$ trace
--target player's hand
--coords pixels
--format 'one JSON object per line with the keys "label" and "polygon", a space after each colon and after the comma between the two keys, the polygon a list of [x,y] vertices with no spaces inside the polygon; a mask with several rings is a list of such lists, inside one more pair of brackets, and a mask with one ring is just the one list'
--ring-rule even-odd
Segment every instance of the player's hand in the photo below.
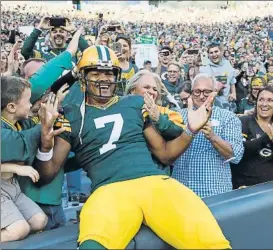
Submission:
{"label": "player's hand", "polygon": [[63,85],[58,91],[56,95],[56,99],[57,97],[60,105],[64,99],[69,92],[69,86],[67,83]]}
{"label": "player's hand", "polygon": [[51,92],[49,95],[47,103],[42,103],[39,112],[38,112],[40,120],[42,125],[41,130],[41,151],[44,152],[48,152],[53,148],[54,144],[54,136],[58,135],[65,131],[65,128],[61,128],[57,130],[53,130],[53,126],[59,114],[57,111],[58,105],[58,98]]}
{"label": "player's hand", "polygon": [[191,96],[188,100],[188,122],[189,126],[194,133],[197,133],[207,122],[211,115],[214,98],[216,97],[217,93],[215,92],[213,92],[202,105],[197,110],[193,110],[193,102]]}
{"label": "player's hand", "polygon": [[34,183],[39,181],[39,179],[40,177],[38,172],[33,167],[29,166],[21,166],[18,165],[17,169],[16,167],[16,174],[19,176],[26,176],[31,178]]}
{"label": "player's hand", "polygon": [[159,119],[160,114],[159,110],[152,97],[149,93],[145,92],[144,97],[144,101],[145,103],[143,107],[148,111],[149,115],[149,116],[153,121],[157,122]]}
{"label": "player's hand", "polygon": [[40,22],[38,26],[36,27],[39,29],[44,30],[48,30],[54,28],[54,26],[50,26],[50,18],[48,17],[43,17]]}
{"label": "player's hand", "polygon": [[204,126],[200,131],[204,133],[205,137],[209,140],[213,139],[215,135],[213,129],[211,122],[207,122]]}
{"label": "player's hand", "polygon": [[63,26],[59,27],[67,31],[68,32],[72,33],[76,31],[76,27],[75,26],[70,19],[66,18],[66,26]]}

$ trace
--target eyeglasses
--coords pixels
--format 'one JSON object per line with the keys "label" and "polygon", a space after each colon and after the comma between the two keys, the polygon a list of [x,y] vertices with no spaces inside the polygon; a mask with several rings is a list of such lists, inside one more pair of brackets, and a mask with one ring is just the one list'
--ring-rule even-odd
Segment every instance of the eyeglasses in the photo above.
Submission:
{"label": "eyeglasses", "polygon": [[212,90],[206,90],[208,89],[203,90],[195,89],[197,90],[193,90],[192,93],[194,96],[200,96],[201,94],[202,92],[204,96],[207,97],[214,91]]}
{"label": "eyeglasses", "polygon": [[168,71],[168,73],[172,74],[173,73],[179,73],[179,71]]}

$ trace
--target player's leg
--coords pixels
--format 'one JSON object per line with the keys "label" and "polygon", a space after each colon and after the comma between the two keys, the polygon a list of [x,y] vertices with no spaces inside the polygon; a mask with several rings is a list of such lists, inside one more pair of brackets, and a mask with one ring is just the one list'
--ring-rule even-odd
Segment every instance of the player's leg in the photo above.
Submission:
{"label": "player's leg", "polygon": [[230,248],[229,242],[223,234],[216,220],[207,206],[195,193],[174,179],[168,177],[154,176],[146,180],[146,182],[141,185],[147,188],[145,200],[142,205],[144,215],[144,219],[147,225],[160,237],[169,244],[178,249],[226,249]]}
{"label": "player's leg", "polygon": [[135,236],[139,229],[143,220],[143,215],[141,210],[134,200],[132,193],[135,191],[131,189],[129,181],[122,181],[124,182],[114,183],[101,187],[92,194],[84,205],[80,215],[80,232],[78,241],[80,245],[80,249],[98,249],[99,245],[100,245],[108,249],[124,249],[129,243],[134,236]]}
{"label": "player's leg", "polygon": [[96,250],[104,249],[108,249],[106,248],[99,243],[93,240],[87,240],[83,242],[79,247],[80,250],[85,249],[98,249]]}

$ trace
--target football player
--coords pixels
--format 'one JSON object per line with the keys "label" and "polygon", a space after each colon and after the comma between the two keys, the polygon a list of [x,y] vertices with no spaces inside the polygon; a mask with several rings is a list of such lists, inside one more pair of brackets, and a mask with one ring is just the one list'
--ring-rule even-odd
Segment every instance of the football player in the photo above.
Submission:
{"label": "football player", "polygon": [[63,166],[70,151],[74,151],[78,163],[83,167],[92,181],[93,188],[91,195],[85,204],[80,215],[80,229],[78,241],[81,249],[124,249],[137,233],[143,222],[166,242],[178,249],[186,248],[205,249],[223,249],[230,248],[229,242],[223,234],[218,224],[209,209],[197,195],[180,183],[166,175],[163,171],[159,169],[152,159],[151,152],[163,163],[168,165],[174,162],[187,148],[196,134],[209,119],[213,98],[209,98],[203,106],[194,111],[190,99],[187,129],[178,138],[167,142],[160,136],[150,122],[145,109],[143,109],[144,101],[142,96],[132,95],[121,97],[115,96],[116,85],[120,78],[121,70],[119,63],[114,51],[104,46],[92,46],[85,50],[77,66],[80,73],[80,80],[86,94],[86,98],[79,109],[75,104],[64,106],[64,117],[71,122],[72,133],[65,132],[54,138],[51,128],[42,130],[41,146],[37,154],[35,165],[40,174],[42,183],[49,183]]}

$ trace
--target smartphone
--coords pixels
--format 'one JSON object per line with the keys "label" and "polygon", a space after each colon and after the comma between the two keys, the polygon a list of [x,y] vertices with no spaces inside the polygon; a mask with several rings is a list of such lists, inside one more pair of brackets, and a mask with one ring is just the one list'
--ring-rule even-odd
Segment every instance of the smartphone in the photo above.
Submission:
{"label": "smartphone", "polygon": [[197,49],[191,49],[189,50],[188,51],[188,55],[198,55],[199,54],[199,50]]}
{"label": "smartphone", "polygon": [[62,26],[66,26],[66,19],[64,18],[50,18],[50,26],[58,27]]}
{"label": "smartphone", "polygon": [[170,52],[168,51],[164,51],[159,53],[161,57],[162,56],[169,56],[170,54]]}
{"label": "smartphone", "polygon": [[107,29],[107,31],[115,32],[117,27],[118,26],[108,26]]}
{"label": "smartphone", "polygon": [[114,42],[112,46],[113,50],[116,51],[121,54],[122,52],[122,44],[118,42]]}

